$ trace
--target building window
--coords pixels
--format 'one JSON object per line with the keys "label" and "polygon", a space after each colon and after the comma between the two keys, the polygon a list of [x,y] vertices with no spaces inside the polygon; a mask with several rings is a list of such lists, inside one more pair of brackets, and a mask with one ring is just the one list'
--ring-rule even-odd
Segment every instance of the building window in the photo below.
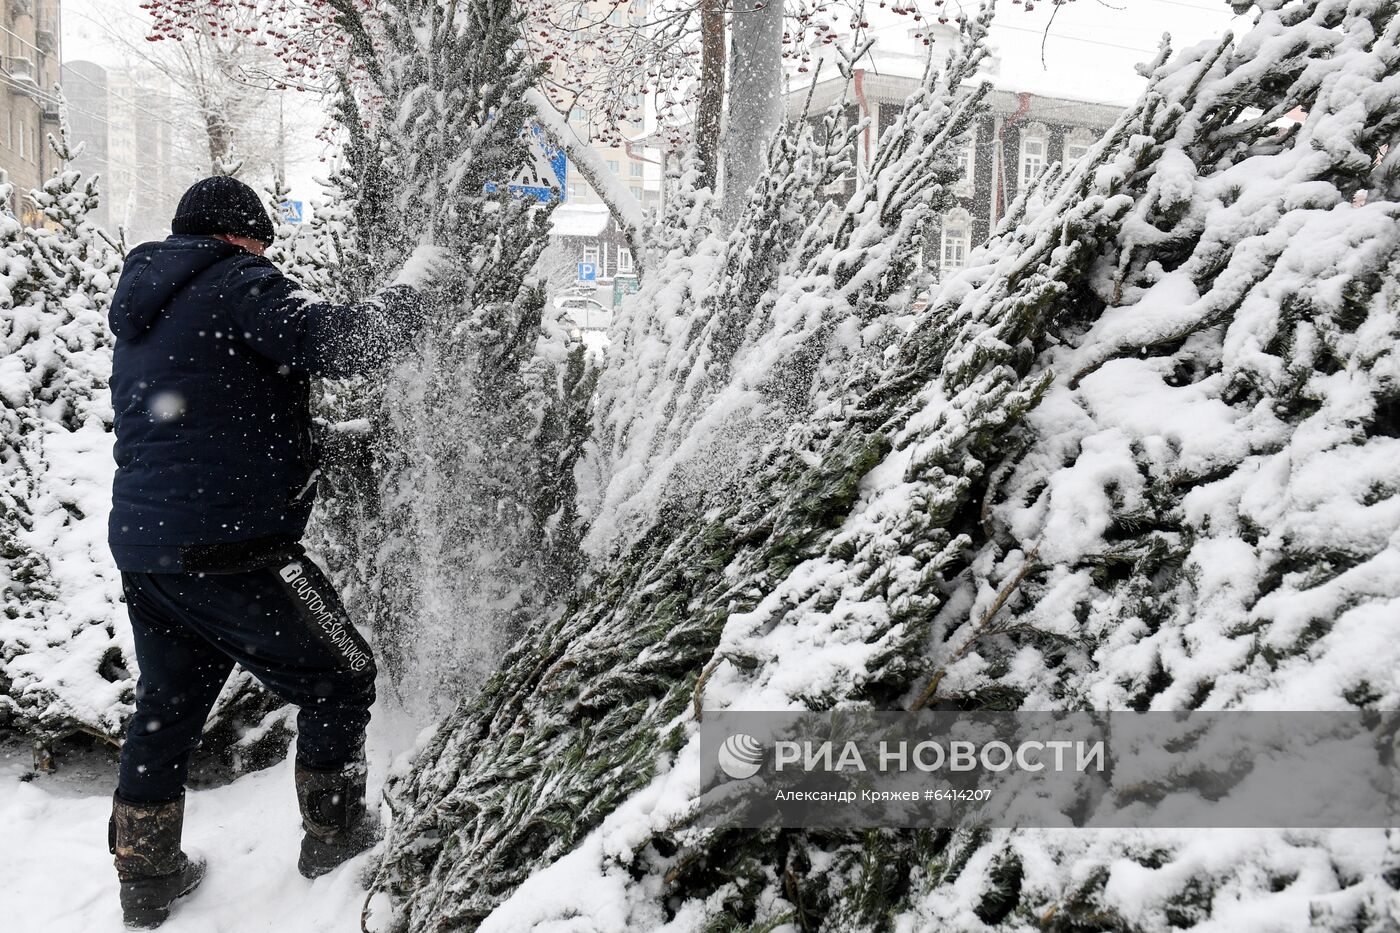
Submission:
{"label": "building window", "polygon": [[618,252],[618,272],[621,274],[628,274],[632,273],[634,268],[633,260],[633,256],[630,249],[620,248]]}
{"label": "building window", "polygon": [[607,165],[610,171],[614,174],[619,174],[620,170],[620,165],[618,160],[607,160]]}
{"label": "building window", "polygon": [[581,262],[586,263],[591,263],[596,267],[599,260],[599,251],[597,245],[586,245],[582,247],[581,258]]}
{"label": "building window", "polygon": [[643,191],[642,187],[633,185],[635,186],[630,186],[630,190],[634,197],[639,201],[641,201],[643,196]]}
{"label": "building window", "polygon": [[970,218],[966,211],[959,209],[948,212],[944,219],[941,242],[940,268],[943,274],[947,274],[965,267],[970,246]]}
{"label": "building window", "polygon": [[1096,140],[1095,134],[1087,129],[1081,128],[1073,131],[1066,138],[1064,146],[1064,157],[1063,161],[1067,164],[1075,162],[1083,158]]}
{"label": "building window", "polygon": [[629,165],[629,173],[631,177],[642,177],[644,172],[642,164],[637,162],[631,162]]}
{"label": "building window", "polygon": [[1024,188],[1032,183],[1045,167],[1046,163],[1048,134],[1041,124],[1031,124],[1026,127],[1021,136],[1020,151],[1020,187]]}
{"label": "building window", "polygon": [[572,200],[576,200],[579,195],[579,188],[578,184],[574,182],[567,183],[567,199]]}
{"label": "building window", "polygon": [[6,127],[5,144],[7,148],[14,149],[14,134],[13,130],[14,126],[13,115],[13,111],[6,110]]}
{"label": "building window", "polygon": [[976,132],[974,130],[967,141],[962,161],[963,174],[960,183],[967,189],[973,188],[975,181],[975,175],[977,144]]}

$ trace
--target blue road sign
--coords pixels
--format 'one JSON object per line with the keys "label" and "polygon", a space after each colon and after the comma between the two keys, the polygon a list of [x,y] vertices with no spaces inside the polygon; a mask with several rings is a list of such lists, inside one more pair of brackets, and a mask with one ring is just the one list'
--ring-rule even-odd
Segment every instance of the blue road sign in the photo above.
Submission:
{"label": "blue road sign", "polygon": [[597,267],[595,263],[589,262],[578,262],[578,281],[583,282],[594,282],[597,278]]}
{"label": "blue road sign", "polygon": [[293,200],[289,199],[282,202],[282,206],[283,220],[288,223],[301,223],[303,220],[303,202],[300,200]]}
{"label": "blue road sign", "polygon": [[[541,201],[562,200],[567,189],[567,158],[563,150],[552,145],[546,138],[540,128],[532,126],[527,130],[531,133],[530,146],[531,162],[526,164],[516,179],[508,184],[508,190],[516,195],[534,198]],[[497,191],[497,182],[488,182],[485,187],[488,192]]]}

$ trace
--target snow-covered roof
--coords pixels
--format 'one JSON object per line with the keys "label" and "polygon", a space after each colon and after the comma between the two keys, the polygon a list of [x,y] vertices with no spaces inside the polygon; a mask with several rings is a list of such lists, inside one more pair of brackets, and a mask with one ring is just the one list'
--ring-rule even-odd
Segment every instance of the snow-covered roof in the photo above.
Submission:
{"label": "snow-covered roof", "polygon": [[[1026,94],[1039,98],[1115,113],[1135,97],[1143,83],[1130,62],[1125,62],[1112,81],[1104,81],[1102,75],[1089,82],[1097,87],[1089,86],[1064,74],[1038,74],[1020,58],[1013,56],[1014,67],[1005,68],[1003,56],[993,55],[982,69],[977,82],[988,81],[994,89],[989,103],[993,111],[1011,112],[1017,109],[1019,95]],[[863,60],[857,70],[861,75],[860,93],[869,101],[898,103],[908,99],[922,78],[929,50],[910,43],[910,37],[885,35],[877,38],[870,57]],[[815,92],[811,99],[811,110],[818,113],[845,92],[845,81],[833,68],[822,68]],[[802,75],[803,81],[794,81],[788,96],[790,113],[807,102],[809,75]],[[936,62],[946,58],[951,46],[945,44],[933,50]]]}
{"label": "snow-covered roof", "polygon": [[555,209],[551,216],[551,235],[558,237],[595,237],[602,234],[608,223],[609,215],[607,207],[603,205],[576,205],[564,204]]}

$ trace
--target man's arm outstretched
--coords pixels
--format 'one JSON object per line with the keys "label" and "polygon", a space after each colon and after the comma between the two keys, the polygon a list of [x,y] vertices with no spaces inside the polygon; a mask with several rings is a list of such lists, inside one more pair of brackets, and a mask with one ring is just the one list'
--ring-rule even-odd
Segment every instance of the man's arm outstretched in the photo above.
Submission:
{"label": "man's arm outstretched", "polygon": [[259,354],[298,371],[335,377],[365,373],[406,347],[424,323],[426,312],[423,296],[415,286],[430,276],[433,266],[442,261],[442,251],[435,247],[418,247],[396,282],[362,303],[344,305],[315,300],[269,261],[250,256],[239,260],[224,278],[221,290],[228,300],[229,315],[244,341]]}

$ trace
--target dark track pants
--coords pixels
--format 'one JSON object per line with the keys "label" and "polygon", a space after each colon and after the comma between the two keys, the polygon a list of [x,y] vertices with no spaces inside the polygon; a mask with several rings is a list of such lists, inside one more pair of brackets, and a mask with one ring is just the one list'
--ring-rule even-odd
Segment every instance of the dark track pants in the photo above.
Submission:
{"label": "dark track pants", "polygon": [[140,673],[134,712],[121,753],[118,793],[133,804],[175,801],[183,792],[190,756],[197,746],[207,716],[235,662],[250,672],[277,696],[299,707],[297,757],[304,766],[325,770],[341,768],[359,756],[373,701],[376,669],[369,646],[353,627],[327,578],[314,563],[302,555],[262,569],[229,574],[122,573]]}

